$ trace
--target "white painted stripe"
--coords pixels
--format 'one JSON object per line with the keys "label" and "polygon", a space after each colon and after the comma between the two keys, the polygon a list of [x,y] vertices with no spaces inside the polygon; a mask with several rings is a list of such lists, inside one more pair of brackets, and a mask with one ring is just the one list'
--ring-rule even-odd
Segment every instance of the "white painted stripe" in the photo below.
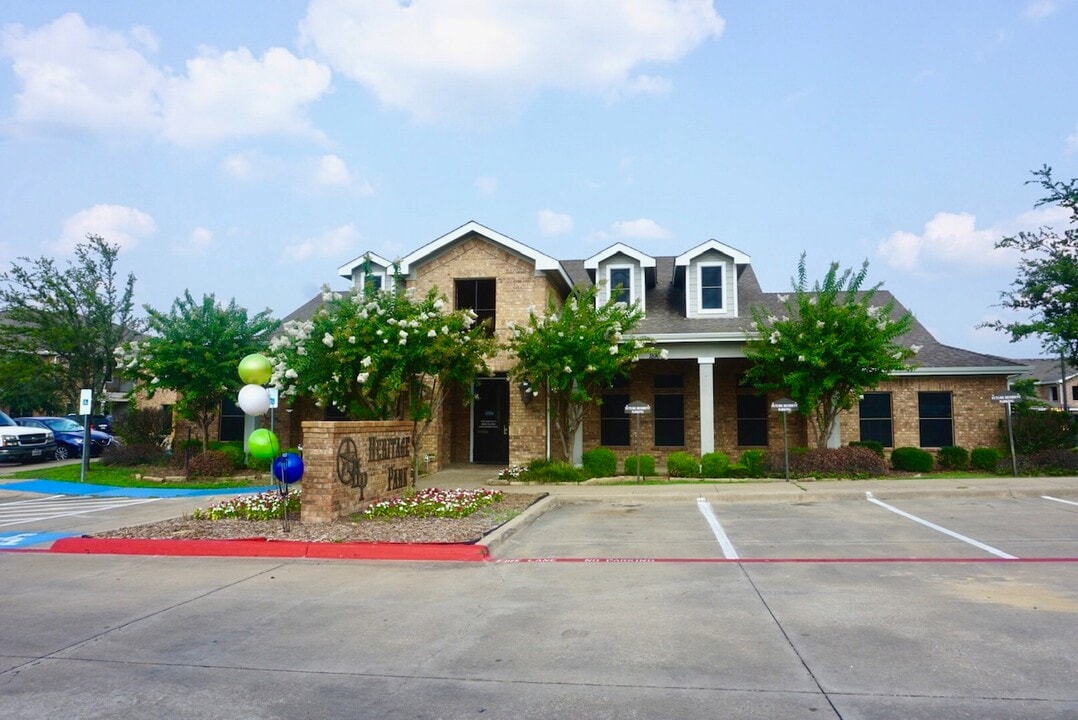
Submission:
{"label": "white painted stripe", "polygon": [[866,499],[870,502],[901,516],[985,551],[1003,559],[1018,559],[1018,558],[995,548],[931,522],[918,517],[875,499],[871,492],[866,492]]}
{"label": "white painted stripe", "polygon": [[69,498],[57,501],[56,498],[66,496],[53,496],[27,501],[18,501],[0,504],[0,527],[54,519],[85,514],[153,502],[159,498],[140,499],[136,498]]}
{"label": "white painted stripe", "polygon": [[1044,499],[1050,500],[1071,505],[1078,506],[1078,502],[1062,499],[1050,496],[1040,496]]}
{"label": "white painted stripe", "polygon": [[698,507],[708,523],[721,547],[726,559],[734,560],[738,559],[738,555],[732,544],[721,525],[710,504],[706,499],[701,497],[697,501]]}

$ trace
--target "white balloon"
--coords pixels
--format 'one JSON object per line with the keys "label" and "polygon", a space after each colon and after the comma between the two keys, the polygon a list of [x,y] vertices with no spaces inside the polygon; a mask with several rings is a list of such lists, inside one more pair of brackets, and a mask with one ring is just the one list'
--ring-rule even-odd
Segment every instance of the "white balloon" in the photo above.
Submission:
{"label": "white balloon", "polygon": [[260,385],[250,384],[246,384],[239,392],[237,404],[247,415],[256,416],[265,414],[269,410],[270,404],[270,400],[269,395],[266,389]]}

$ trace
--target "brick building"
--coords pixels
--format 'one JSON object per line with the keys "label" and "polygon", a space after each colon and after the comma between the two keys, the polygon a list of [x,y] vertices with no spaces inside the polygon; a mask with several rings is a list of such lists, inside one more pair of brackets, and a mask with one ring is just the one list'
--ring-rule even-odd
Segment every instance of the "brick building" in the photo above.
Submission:
{"label": "brick building", "polygon": [[[458,308],[470,307],[482,318],[492,318],[499,341],[506,342],[509,322],[526,323],[530,308],[544,308],[550,294],[563,299],[574,285],[600,284],[600,301],[619,288],[623,301],[640,304],[645,316],[633,333],[651,337],[668,358],[640,360],[628,382],[604,391],[604,405],[587,416],[577,441],[577,451],[602,445],[622,457],[634,451],[636,429],[623,409],[629,401],[646,401],[652,412],[641,417],[640,450],[661,459],[679,449],[699,455],[717,449],[735,457],[748,448],[782,448],[782,419],[769,405],[778,397],[761,395],[739,382],[748,365],[743,348],[752,327],[752,308],[758,306],[781,313],[779,294],[762,292],[747,254],[712,239],[675,256],[651,257],[620,242],[585,260],[559,260],[472,221],[393,262],[369,252],[339,268],[339,274],[361,287],[368,283],[389,289],[398,271],[405,284],[423,293],[433,286]],[[841,443],[871,438],[889,447],[989,446],[997,444],[997,423],[1004,411],[990,396],[1007,389],[1008,378],[1026,369],[1013,361],[942,345],[917,321],[902,343],[921,346],[915,369],[893,375],[892,379],[864,395],[859,407],[841,417]],[[489,362],[492,376],[477,380],[477,399],[469,405],[450,400],[443,409],[427,448],[434,466],[465,462],[508,465],[559,452],[551,443],[543,398],[530,396],[507,378],[514,361],[503,352]],[[300,419],[333,419],[302,400],[289,413],[277,413],[282,446],[300,444]],[[791,444],[807,445],[807,428],[799,415],[790,417]],[[321,302],[318,296],[285,319],[309,318]],[[878,293],[881,305],[892,300],[889,292]]]}

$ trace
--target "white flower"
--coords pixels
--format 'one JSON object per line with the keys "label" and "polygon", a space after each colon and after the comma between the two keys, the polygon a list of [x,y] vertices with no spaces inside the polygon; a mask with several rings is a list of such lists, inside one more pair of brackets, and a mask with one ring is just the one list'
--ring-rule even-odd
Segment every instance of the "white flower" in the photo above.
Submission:
{"label": "white flower", "polygon": [[798,356],[798,361],[803,362],[805,362],[805,357],[803,354]]}
{"label": "white flower", "polygon": [[781,336],[779,331],[773,331],[770,336],[769,340],[771,344],[777,344]]}
{"label": "white flower", "polygon": [[779,294],[777,297],[779,301],[785,303],[788,299],[788,295]]}
{"label": "white flower", "polygon": [[444,301],[440,298],[434,302],[433,306],[435,310],[441,311],[444,306]]}
{"label": "white flower", "polygon": [[307,351],[305,347],[301,345],[296,348],[296,350],[297,354],[301,356],[306,356],[307,355]]}
{"label": "white flower", "polygon": [[357,382],[361,383],[365,383],[369,376],[369,372],[362,372],[357,374],[356,378]]}
{"label": "white flower", "polygon": [[867,310],[868,316],[874,318],[881,312],[882,308],[878,306],[870,306]]}
{"label": "white flower", "polygon": [[668,359],[669,355],[669,354],[668,350],[664,348],[660,352],[659,357],[663,360],[664,360]]}
{"label": "white flower", "polygon": [[571,366],[567,365],[563,368],[563,371],[567,374],[571,374],[572,370]]}
{"label": "white flower", "polygon": [[818,320],[816,323],[816,328],[820,329],[824,328],[825,324],[822,320]]}
{"label": "white flower", "polygon": [[808,300],[808,304],[811,305],[815,306],[817,303],[817,298],[815,297],[810,297]]}
{"label": "white flower", "polygon": [[294,369],[290,368],[284,372],[284,377],[287,379],[298,379],[298,372]]}
{"label": "white flower", "polygon": [[442,325],[441,330],[442,334],[449,334],[449,329],[447,325]]}
{"label": "white flower", "polygon": [[914,354],[918,354],[923,347],[923,345],[914,344],[910,346],[910,348]]}
{"label": "white flower", "polygon": [[323,344],[327,346],[332,348],[334,344],[334,340],[333,335],[329,333],[325,333],[322,339]]}
{"label": "white flower", "polygon": [[432,338],[433,338],[437,337],[437,333],[434,329],[430,329],[427,334],[427,337]]}
{"label": "white flower", "polygon": [[618,352],[618,346],[616,345],[612,345],[609,349],[609,353],[612,355],[616,355]]}
{"label": "white flower", "polygon": [[367,367],[369,367],[372,363],[372,358],[369,356],[365,356],[361,361],[361,365],[366,368]]}
{"label": "white flower", "polygon": [[378,329],[375,334],[379,336],[383,335],[383,331],[382,329]]}
{"label": "white flower", "polygon": [[160,382],[159,378],[155,377],[151,379],[151,384],[157,384]]}
{"label": "white flower", "polygon": [[356,342],[356,336],[352,335],[348,337],[348,343],[354,345]]}

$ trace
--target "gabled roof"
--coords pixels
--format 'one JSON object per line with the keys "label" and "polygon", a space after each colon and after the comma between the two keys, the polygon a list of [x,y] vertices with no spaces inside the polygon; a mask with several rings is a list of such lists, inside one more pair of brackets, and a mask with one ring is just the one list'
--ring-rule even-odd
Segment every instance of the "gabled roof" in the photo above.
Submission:
{"label": "gabled roof", "polygon": [[1034,379],[1037,384],[1059,385],[1061,379],[1065,374],[1066,382],[1074,381],[1078,371],[1068,363],[1065,367],[1065,373],[1061,372],[1061,366],[1059,358],[1033,358],[1017,360],[1014,362],[1028,366],[1027,376]]}
{"label": "gabled roof", "polygon": [[737,249],[713,239],[710,239],[705,242],[680,255],[675,258],[675,267],[688,266],[691,260],[708,251],[714,250],[732,258],[737,265],[746,265],[751,263],[751,257]]}
{"label": "gabled roof", "polygon": [[354,270],[362,266],[369,260],[372,266],[378,266],[384,268],[388,268],[392,266],[393,262],[371,252],[367,252],[362,255],[338,268],[338,275],[344,278],[351,279],[353,275]]}
{"label": "gabled roof", "polygon": [[584,267],[588,270],[596,270],[601,262],[617,254],[623,254],[632,258],[638,262],[642,268],[653,268],[657,265],[655,258],[645,254],[623,243],[618,242],[595,255],[584,260]]}
{"label": "gabled roof", "polygon": [[400,262],[400,272],[407,276],[414,266],[422,263],[446,248],[474,233],[479,235],[534,263],[536,271],[551,272],[555,274],[565,283],[566,287],[571,287],[570,279],[559,261],[528,246],[474,221],[473,220],[421,247],[403,258]]}

